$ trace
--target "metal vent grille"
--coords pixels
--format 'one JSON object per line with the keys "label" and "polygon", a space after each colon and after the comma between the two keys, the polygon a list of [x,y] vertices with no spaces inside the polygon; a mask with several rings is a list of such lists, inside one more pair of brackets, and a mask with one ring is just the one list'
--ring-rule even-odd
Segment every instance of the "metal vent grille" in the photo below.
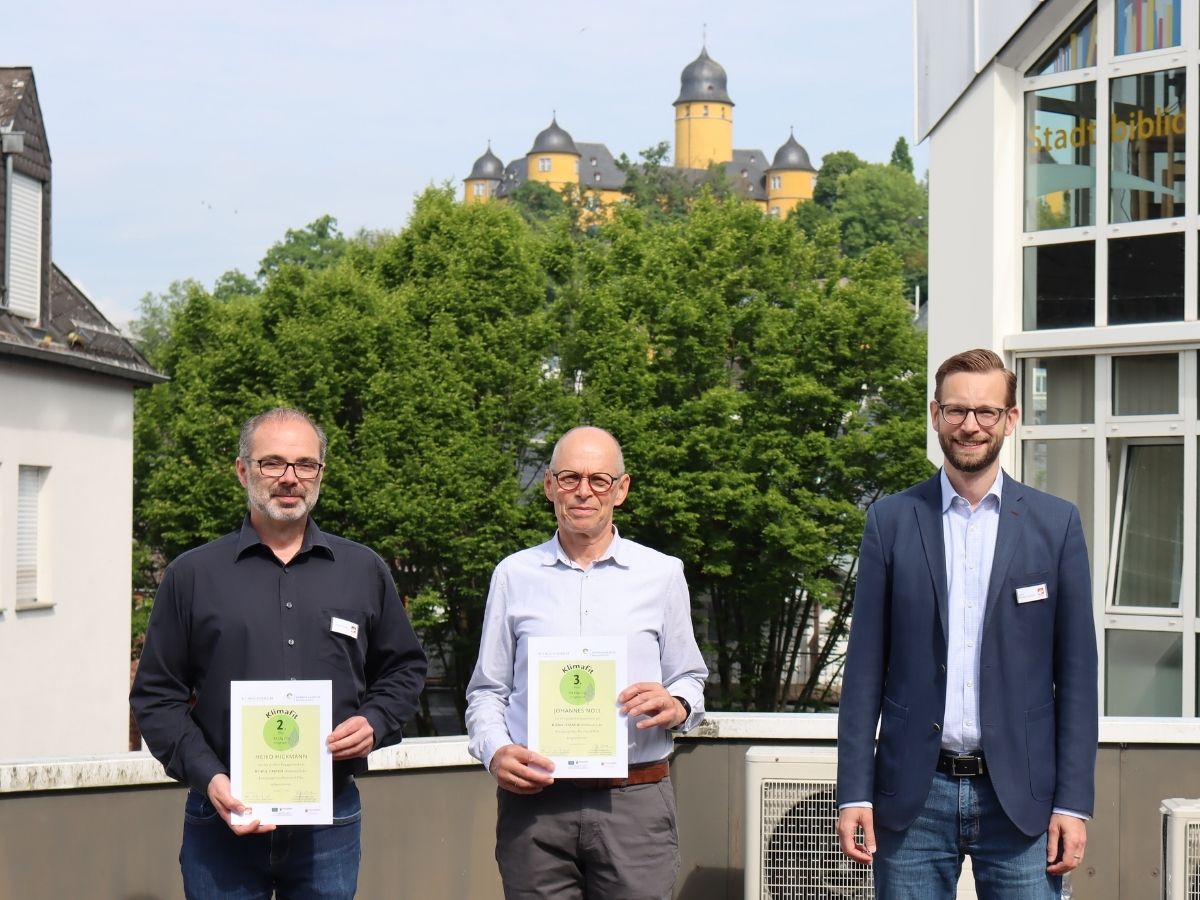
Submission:
{"label": "metal vent grille", "polygon": [[1200,822],[1189,822],[1186,828],[1185,843],[1185,853],[1186,891],[1185,895],[1186,900],[1200,900]]}
{"label": "metal vent grille", "polygon": [[866,900],[874,896],[871,869],[850,863],[840,852],[835,828],[837,817],[836,792],[833,782],[765,779],[761,783],[760,858],[763,862],[760,900],[851,900]]}

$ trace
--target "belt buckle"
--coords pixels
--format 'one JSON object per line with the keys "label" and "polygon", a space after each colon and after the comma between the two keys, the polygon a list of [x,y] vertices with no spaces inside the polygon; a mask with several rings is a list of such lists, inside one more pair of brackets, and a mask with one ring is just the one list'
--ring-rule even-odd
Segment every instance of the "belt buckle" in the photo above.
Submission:
{"label": "belt buckle", "polygon": [[970,777],[980,775],[982,770],[982,760],[977,756],[951,756],[951,775],[955,777]]}

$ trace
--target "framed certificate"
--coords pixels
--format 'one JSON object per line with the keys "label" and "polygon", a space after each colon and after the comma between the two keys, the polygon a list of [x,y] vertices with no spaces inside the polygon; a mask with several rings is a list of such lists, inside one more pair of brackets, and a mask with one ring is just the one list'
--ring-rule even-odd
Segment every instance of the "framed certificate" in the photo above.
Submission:
{"label": "framed certificate", "polygon": [[626,777],[628,773],[628,737],[626,717],[620,710],[616,695],[627,685],[627,642],[626,638],[534,637],[528,639],[528,666],[529,704],[528,732],[529,748],[551,759],[555,763],[554,778]]}
{"label": "framed certificate", "polygon": [[290,680],[282,681],[231,681],[231,791],[247,808],[244,813],[231,815],[233,824],[246,824],[257,819],[264,824],[331,824],[333,819],[332,756],[325,742],[332,729],[332,685],[330,680]]}

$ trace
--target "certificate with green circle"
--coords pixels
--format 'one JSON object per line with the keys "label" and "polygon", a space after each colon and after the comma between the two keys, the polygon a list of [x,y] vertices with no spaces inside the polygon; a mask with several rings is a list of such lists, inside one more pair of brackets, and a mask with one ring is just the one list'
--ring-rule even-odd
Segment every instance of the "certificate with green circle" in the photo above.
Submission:
{"label": "certificate with green circle", "polygon": [[332,729],[332,687],[330,681],[243,681],[231,683],[231,791],[249,810],[234,817],[235,825],[257,820],[265,824],[330,824],[332,820],[332,758],[324,742]]}
{"label": "certificate with green circle", "polygon": [[625,716],[620,713],[617,695],[626,685],[627,640],[622,637],[578,638],[535,637],[528,639],[529,719],[529,747],[555,761],[554,778],[624,777],[627,772],[628,735]]}

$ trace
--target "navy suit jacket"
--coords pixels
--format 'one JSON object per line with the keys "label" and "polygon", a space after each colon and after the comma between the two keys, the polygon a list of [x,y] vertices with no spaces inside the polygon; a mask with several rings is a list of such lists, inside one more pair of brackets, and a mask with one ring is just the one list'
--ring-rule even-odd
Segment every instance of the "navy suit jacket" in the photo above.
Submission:
{"label": "navy suit jacket", "polygon": [[[1088,557],[1079,514],[1073,504],[1021,484],[1004,475],[994,557],[984,616],[979,678],[981,743],[990,777],[1005,813],[1023,833],[1033,836],[1046,832],[1053,807],[1093,814],[1094,770],[1098,736],[1097,652]],[[920,813],[929,790],[940,749],[947,685],[948,597],[939,475],[876,503],[868,511],[861,549],[847,661],[844,669],[838,732],[838,802],[872,801],[876,826],[904,831]],[[1047,598],[1018,604],[1017,589],[1045,584]]]}

